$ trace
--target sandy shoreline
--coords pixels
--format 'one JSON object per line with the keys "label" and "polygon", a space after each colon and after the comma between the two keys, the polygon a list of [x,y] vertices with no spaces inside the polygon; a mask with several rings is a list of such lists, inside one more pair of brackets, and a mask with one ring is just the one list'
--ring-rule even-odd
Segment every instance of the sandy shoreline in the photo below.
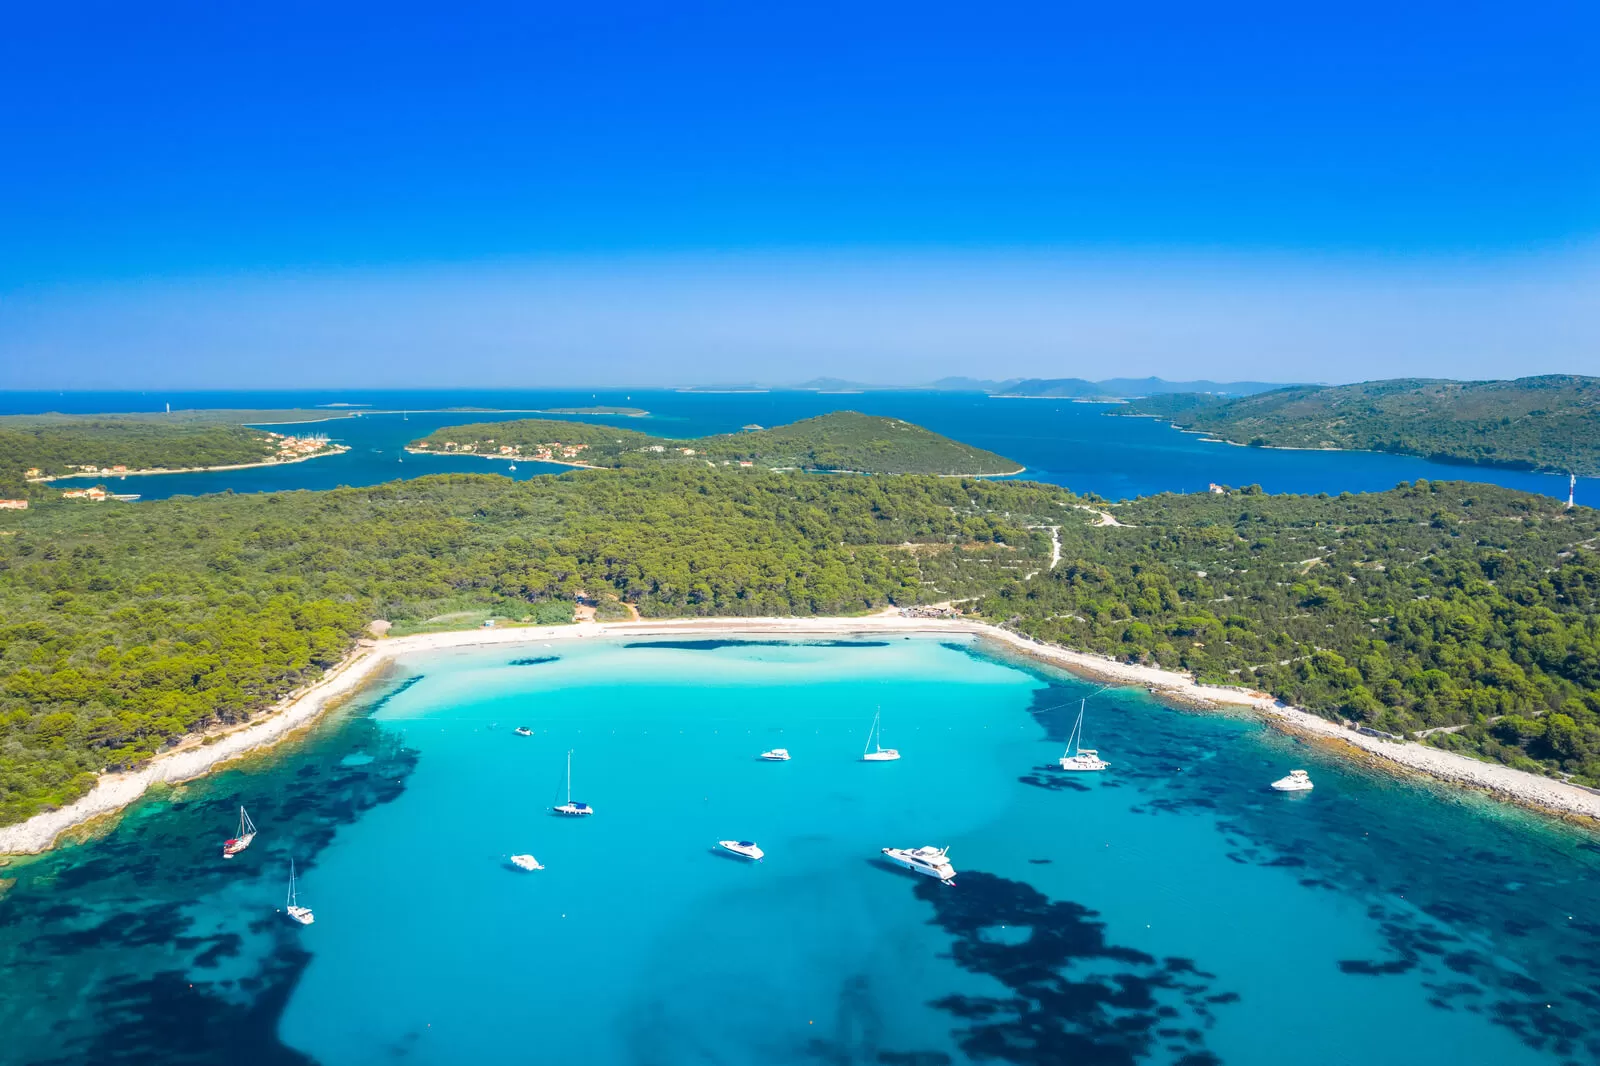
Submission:
{"label": "sandy shoreline", "polygon": [[160,756],[138,772],[104,775],[89,794],[67,806],[0,829],[0,854],[35,854],[49,849],[69,829],[120,810],[157,783],[174,783],[196,778],[221,764],[278,742],[354,692],[386,665],[404,655],[469,647],[691,633],[801,637],[891,634],[976,635],[1081,676],[1121,684],[1145,686],[1158,697],[1189,706],[1226,705],[1253,709],[1275,723],[1302,734],[1340,741],[1401,768],[1490,793],[1495,797],[1566,818],[1600,820],[1600,794],[1555,780],[1422,745],[1367,736],[1258,693],[1198,684],[1186,675],[1117,661],[1038,642],[988,624],[966,619],[907,618],[892,610],[871,616],[802,618],[699,618],[468,630],[366,641],[314,686],[288,696],[257,721],[221,734],[210,744],[191,743]]}
{"label": "sandy shoreline", "polygon": [[350,450],[348,445],[335,445],[327,450],[313,455],[307,455],[285,460],[268,460],[260,462],[189,468],[155,468],[125,471],[107,474],[73,474],[27,479],[36,483],[49,483],[68,480],[104,480],[135,476],[228,471],[288,465],[333,456]]}

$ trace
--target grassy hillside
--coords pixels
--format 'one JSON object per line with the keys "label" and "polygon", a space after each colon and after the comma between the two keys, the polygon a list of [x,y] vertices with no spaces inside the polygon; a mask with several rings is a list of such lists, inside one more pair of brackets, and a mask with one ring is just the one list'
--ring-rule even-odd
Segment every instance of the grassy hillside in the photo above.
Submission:
{"label": "grassy hillside", "polygon": [[1347,448],[1411,454],[1452,461],[1600,476],[1600,378],[1564,374],[1503,381],[1471,382],[1401,379],[1331,387],[1301,386],[1227,401],[1205,396],[1150,397],[1135,404],[1136,412],[1167,417],[1184,427],[1211,433],[1236,442],[1279,447]]}
{"label": "grassy hillside", "polygon": [[[1432,742],[1521,766],[1600,780],[1600,512],[1481,484],[1421,483],[1362,497],[1161,496],[1116,507],[1123,526],[1101,527],[1068,491],[1035,483],[923,477],[820,478],[753,470],[743,476],[672,463],[517,482],[490,475],[439,476],[360,489],[173,499],[124,508],[80,508],[57,502],[0,517],[0,823],[79,797],[102,768],[134,765],[200,727],[245,719],[340,659],[367,620],[380,616],[409,627],[468,611],[515,619],[559,616],[578,591],[622,597],[649,616],[848,613],[890,604],[975,596],[983,616],[1049,640],[1269,691],[1322,714],[1397,732],[1443,726]],[[1063,560],[1052,570],[1049,534],[1038,526],[1060,526]]]}
{"label": "grassy hillside", "polygon": [[899,419],[848,412],[836,412],[780,427],[689,439],[669,439],[610,427],[550,420],[526,420],[445,427],[411,445],[426,450],[508,455],[532,459],[543,450],[558,460],[564,456],[554,445],[582,445],[582,450],[568,459],[592,465],[616,467],[668,463],[697,465],[748,462],[762,467],[880,474],[909,473],[982,476],[1018,472],[1022,465],[982,449],[974,448]]}

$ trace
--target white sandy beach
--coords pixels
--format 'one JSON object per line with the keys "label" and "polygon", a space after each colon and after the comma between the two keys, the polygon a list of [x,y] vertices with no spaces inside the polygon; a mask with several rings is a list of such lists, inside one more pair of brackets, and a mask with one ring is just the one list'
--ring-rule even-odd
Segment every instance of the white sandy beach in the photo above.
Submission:
{"label": "white sandy beach", "polygon": [[382,667],[402,656],[437,650],[493,645],[682,634],[755,635],[805,637],[886,634],[978,635],[1083,677],[1149,688],[1155,694],[1191,707],[1225,705],[1250,708],[1289,730],[1346,744],[1403,769],[1420,772],[1451,783],[1483,790],[1499,798],[1566,817],[1600,820],[1600,794],[1541,776],[1414,743],[1367,736],[1259,693],[1198,684],[1185,675],[1043,644],[991,625],[967,619],[905,618],[893,609],[872,616],[803,618],[708,618],[479,629],[367,641],[313,687],[289,696],[252,724],[222,733],[209,745],[190,741],[133,773],[104,775],[88,795],[67,806],[0,829],[0,854],[34,854],[49,849],[66,830],[126,807],[154,783],[175,783],[198,777],[218,765],[276,743],[352,693]]}

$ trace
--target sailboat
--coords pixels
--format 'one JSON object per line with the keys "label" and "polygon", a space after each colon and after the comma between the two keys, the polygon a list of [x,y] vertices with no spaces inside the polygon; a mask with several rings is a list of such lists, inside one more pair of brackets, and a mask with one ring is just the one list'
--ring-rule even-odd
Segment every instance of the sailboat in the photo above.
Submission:
{"label": "sailboat", "polygon": [[293,859],[291,859],[291,873],[287,895],[285,912],[290,919],[302,925],[309,925],[314,923],[314,916],[312,910],[298,905],[297,886]]}
{"label": "sailboat", "polygon": [[874,719],[862,757],[863,761],[893,761],[900,759],[900,754],[897,749],[881,747],[881,707]]}
{"label": "sailboat", "polygon": [[1103,771],[1110,765],[1101,759],[1095,749],[1085,749],[1078,746],[1083,739],[1082,730],[1086,699],[1080,702],[1080,711],[1069,739],[1066,751],[1060,760],[1061,769],[1066,771],[1083,772]]}
{"label": "sailboat", "polygon": [[575,803],[572,799],[571,780],[571,749],[567,754],[566,792],[567,798],[564,804],[552,808],[555,813],[568,816],[575,816],[592,815],[595,811],[589,804],[579,802]]}
{"label": "sailboat", "polygon": [[222,853],[223,859],[232,858],[250,846],[257,831],[243,806],[241,806],[239,826],[236,837],[226,840]]}

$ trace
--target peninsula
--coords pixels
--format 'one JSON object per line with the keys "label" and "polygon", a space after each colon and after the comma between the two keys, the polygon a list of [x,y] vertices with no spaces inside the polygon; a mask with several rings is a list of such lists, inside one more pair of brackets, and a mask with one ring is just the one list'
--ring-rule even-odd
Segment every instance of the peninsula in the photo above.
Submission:
{"label": "peninsula", "polygon": [[1511,380],[1468,382],[1422,379],[1397,379],[1338,386],[1298,386],[1236,398],[1198,393],[1152,395],[1135,402],[1127,413],[1161,417],[1181,428],[1203,432],[1234,443],[1268,447],[1365,450],[1417,455],[1440,461],[1600,477],[1600,378],[1574,375],[1549,375]]}
{"label": "peninsula", "polygon": [[552,420],[526,420],[447,426],[409,445],[418,452],[478,455],[496,459],[562,462],[572,465],[618,467],[669,464],[700,466],[757,467],[814,472],[886,474],[906,473],[980,477],[1017,475],[1024,466],[1002,456],[958,442],[900,419],[840,411],[778,427],[687,439],[663,438],[607,426]]}

